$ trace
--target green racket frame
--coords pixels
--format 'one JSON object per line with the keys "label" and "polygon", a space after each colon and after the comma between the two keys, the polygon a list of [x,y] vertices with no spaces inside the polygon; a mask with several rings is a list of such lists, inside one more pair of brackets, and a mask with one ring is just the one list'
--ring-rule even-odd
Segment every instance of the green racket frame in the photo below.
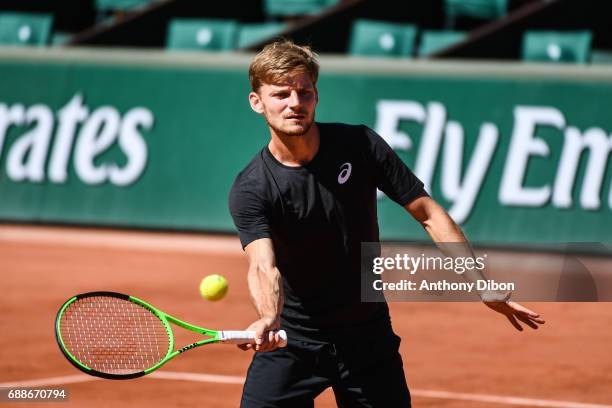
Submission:
{"label": "green racket frame", "polygon": [[[165,313],[146,302],[138,298],[120,293],[103,291],[80,294],[72,297],[62,305],[58,312],[55,323],[55,329],[56,339],[61,350],[65,357],[77,368],[87,374],[108,379],[128,379],[140,377],[148,374],[156,370],[173,358],[191,349],[207,344],[216,343],[221,341],[219,331],[204,328],[190,324]],[[60,325],[62,317],[66,309],[74,302],[84,298],[94,296],[106,296],[115,297],[130,301],[150,311],[158,317],[164,326],[169,337],[169,346],[167,354],[163,359],[153,366],[140,372],[129,374],[114,374],[104,373],[93,369],[85,365],[76,359],[67,349],[61,336]],[[170,323],[191,331],[211,337],[187,345],[177,350],[174,350],[174,336]]]}

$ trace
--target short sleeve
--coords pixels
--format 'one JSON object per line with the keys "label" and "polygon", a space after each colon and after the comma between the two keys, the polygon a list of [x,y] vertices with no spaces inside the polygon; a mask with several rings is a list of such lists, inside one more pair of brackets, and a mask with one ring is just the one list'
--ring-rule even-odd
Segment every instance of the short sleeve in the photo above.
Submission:
{"label": "short sleeve", "polygon": [[371,156],[374,162],[377,186],[382,191],[391,199],[400,205],[404,206],[419,197],[428,195],[424,188],[424,185],[405,164],[383,138],[371,129],[365,127],[366,134],[368,139]]}
{"label": "short sleeve", "polygon": [[262,194],[257,192],[254,188],[253,183],[237,180],[234,184],[230,192],[229,199],[229,208],[243,248],[253,241],[262,238],[271,238],[271,231],[266,202]]}

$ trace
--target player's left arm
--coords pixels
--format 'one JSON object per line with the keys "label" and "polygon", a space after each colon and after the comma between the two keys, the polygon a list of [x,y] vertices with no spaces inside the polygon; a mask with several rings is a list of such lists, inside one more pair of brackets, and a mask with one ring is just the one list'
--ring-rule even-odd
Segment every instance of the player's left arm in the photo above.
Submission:
{"label": "player's left arm", "polygon": [[[453,253],[444,255],[457,256],[466,256],[475,257],[465,236],[460,228],[437,202],[428,196],[421,196],[408,203],[404,207],[423,227],[435,243],[439,246],[448,243],[454,244],[440,249],[455,252]],[[546,322],[540,317],[538,313],[528,309],[521,305],[506,298],[507,299],[491,301],[482,300],[488,307],[506,316],[516,329],[522,331],[523,329],[519,321],[532,328],[537,330],[539,324]]]}

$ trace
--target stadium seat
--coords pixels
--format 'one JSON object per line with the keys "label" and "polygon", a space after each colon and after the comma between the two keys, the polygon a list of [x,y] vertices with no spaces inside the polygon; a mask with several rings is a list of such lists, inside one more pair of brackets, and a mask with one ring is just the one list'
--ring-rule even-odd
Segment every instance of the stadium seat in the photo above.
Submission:
{"label": "stadium seat", "polygon": [[413,54],[414,48],[414,43],[417,31],[416,26],[408,24],[401,24],[378,21],[366,20],[357,20],[353,25],[350,42],[349,53],[352,55],[409,57]]}
{"label": "stadium seat", "polygon": [[232,20],[183,19],[175,19],[170,22],[167,38],[167,48],[173,50],[201,50],[220,51],[233,49],[235,45],[238,24]]}
{"label": "stadium seat", "polygon": [[264,5],[264,13],[269,16],[293,16],[317,13],[330,6],[337,4],[340,0],[265,0]]}
{"label": "stadium seat", "polygon": [[22,13],[0,13],[0,44],[31,46],[43,46],[48,44],[53,22],[53,16],[46,14]]}
{"label": "stadium seat", "polygon": [[427,56],[461,41],[467,37],[466,33],[455,31],[435,31],[431,30],[422,32],[420,44],[418,50],[418,56]]}
{"label": "stadium seat", "polygon": [[494,19],[506,15],[508,7],[508,0],[445,0],[445,12],[449,20],[453,21],[459,17],[467,17],[479,19]]}
{"label": "stadium seat", "polygon": [[135,9],[149,5],[152,2],[149,0],[95,0],[95,4],[96,10],[101,12],[114,11],[127,11]]}
{"label": "stadium seat", "polygon": [[240,25],[238,33],[237,48],[246,48],[258,42],[274,36],[281,32],[287,25],[280,23],[255,23],[253,24],[244,24]]}
{"label": "stadium seat", "polygon": [[576,31],[568,32],[546,31],[528,31],[523,35],[522,54],[522,59],[526,61],[537,61],[562,63],[566,62],[579,63],[583,64],[589,62],[592,35],[590,31]]}

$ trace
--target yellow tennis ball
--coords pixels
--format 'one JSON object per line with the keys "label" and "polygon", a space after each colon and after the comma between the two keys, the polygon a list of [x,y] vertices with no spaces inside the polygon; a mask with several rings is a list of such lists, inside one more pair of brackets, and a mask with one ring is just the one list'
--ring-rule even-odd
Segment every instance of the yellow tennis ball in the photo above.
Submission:
{"label": "yellow tennis ball", "polygon": [[201,281],[199,288],[201,296],[204,298],[211,301],[217,301],[222,299],[226,294],[228,290],[228,282],[223,276],[216,274],[205,276],[205,278]]}

